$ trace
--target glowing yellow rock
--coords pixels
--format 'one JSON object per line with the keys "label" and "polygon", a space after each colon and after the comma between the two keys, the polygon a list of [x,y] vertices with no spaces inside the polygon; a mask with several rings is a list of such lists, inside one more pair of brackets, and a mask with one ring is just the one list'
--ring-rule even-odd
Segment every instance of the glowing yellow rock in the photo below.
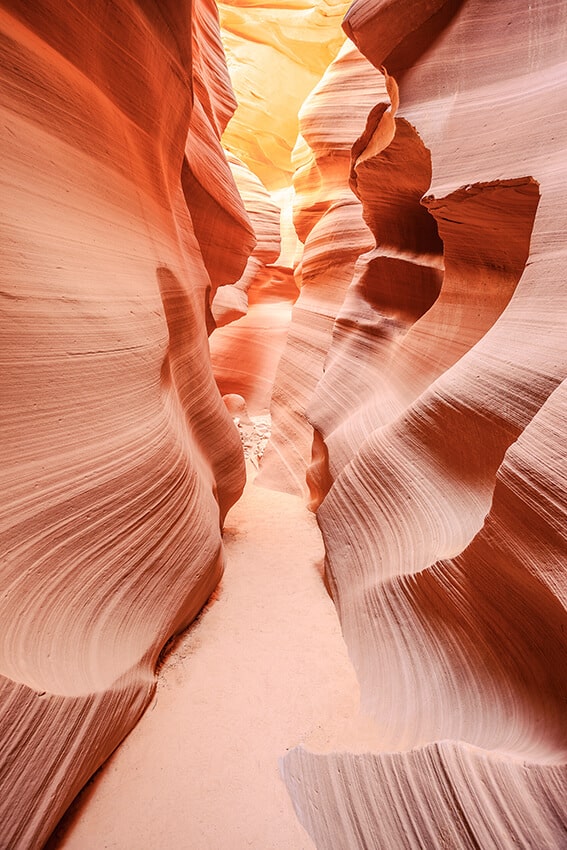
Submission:
{"label": "glowing yellow rock", "polygon": [[239,105],[223,137],[225,147],[245,162],[260,178],[269,190],[279,189],[290,184],[294,169],[291,164],[291,155],[298,133],[298,111],[305,98],[317,83],[346,38],[340,24],[350,4],[341,0],[292,0],[263,5],[247,0],[235,0],[230,3],[219,3],[220,19],[224,47],[233,85]]}

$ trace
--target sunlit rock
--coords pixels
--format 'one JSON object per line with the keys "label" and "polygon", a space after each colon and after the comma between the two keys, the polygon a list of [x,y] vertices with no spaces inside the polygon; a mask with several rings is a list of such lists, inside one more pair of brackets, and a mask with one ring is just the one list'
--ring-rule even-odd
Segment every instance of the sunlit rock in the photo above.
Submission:
{"label": "sunlit rock", "polygon": [[238,108],[223,138],[225,146],[248,165],[260,178],[269,190],[285,188],[290,184],[294,169],[291,158],[298,131],[298,113],[302,103],[335,57],[345,37],[340,27],[342,19],[349,6],[348,0],[310,0],[298,4],[291,0],[283,0],[277,3],[251,3],[246,0],[219,3],[220,18],[227,61],[238,103]]}

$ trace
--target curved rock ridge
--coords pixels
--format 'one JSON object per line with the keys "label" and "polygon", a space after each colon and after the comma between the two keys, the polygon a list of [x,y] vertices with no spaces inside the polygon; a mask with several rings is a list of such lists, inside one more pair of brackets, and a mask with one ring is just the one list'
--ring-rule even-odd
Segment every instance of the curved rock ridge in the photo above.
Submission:
{"label": "curved rock ridge", "polygon": [[327,583],[338,608],[345,638],[360,681],[362,706],[380,728],[383,753],[316,756],[300,749],[286,756],[282,769],[299,816],[319,847],[560,847],[565,841],[567,821],[564,792],[567,770],[565,634],[565,522],[567,510],[564,419],[567,408],[566,294],[562,285],[567,259],[561,237],[567,216],[563,190],[567,177],[561,146],[566,128],[562,105],[567,77],[564,55],[565,7],[553,1],[491,4],[485,0],[421,3],[355,0],[344,29],[378,69],[384,67],[390,100],[375,105],[353,150],[351,180],[376,246],[360,257],[335,322],[321,377],[309,400],[295,392],[316,432],[310,484],[325,542]]}
{"label": "curved rock ridge", "polygon": [[238,278],[255,244],[254,231],[244,211],[241,198],[232,175],[231,167],[220,144],[220,138],[237,106],[228,74],[221,41],[215,3],[209,2],[197,4],[193,13],[192,42],[192,72],[193,100],[181,176],[184,196],[191,215],[191,220],[211,282],[211,299],[218,286],[231,284]]}
{"label": "curved rock ridge", "polygon": [[246,0],[231,0],[219,5],[223,42],[231,77],[238,103],[238,108],[223,137],[223,142],[229,151],[245,162],[270,191],[282,189],[290,185],[294,170],[291,159],[298,132],[298,112],[303,102],[337,54],[345,37],[340,25],[350,3],[346,0],[282,0],[276,4]]}
{"label": "curved rock ridge", "polygon": [[218,140],[234,105],[220,45],[216,8],[212,2],[98,2],[82,7],[53,0],[9,1],[0,10],[0,111],[2,220],[1,485],[2,494],[0,628],[1,846],[40,848],[72,798],[138,719],[154,689],[153,671],[164,642],[191,621],[216,585],[222,570],[221,526],[225,513],[242,492],[245,469],[239,437],[216,389],[208,357],[209,299],[214,287],[240,277],[255,240]]}
{"label": "curved rock ridge", "polygon": [[440,846],[441,840],[451,847],[559,847],[564,844],[567,737],[564,708],[566,693],[565,580],[565,478],[567,470],[563,443],[567,390],[565,381],[551,396],[506,455],[497,477],[492,507],[483,530],[461,555],[449,562],[440,562],[411,581],[400,579],[372,590],[375,638],[384,644],[380,684],[387,692],[394,681],[396,713],[390,716],[390,730],[397,725],[402,736],[430,722],[440,741],[419,748],[406,736],[407,751],[321,756],[298,748],[287,756],[281,767],[299,817],[318,847],[349,848],[355,846],[400,847]]}
{"label": "curved rock ridge", "polygon": [[528,763],[518,764],[470,746],[444,741],[405,753],[366,754],[340,753],[322,756],[297,747],[284,761],[283,774],[291,794],[299,820],[311,835],[317,847],[350,850],[354,847],[398,848],[408,850],[424,847],[479,848],[558,848],[564,845],[564,771],[556,766],[543,769]]}
{"label": "curved rock ridge", "polygon": [[248,411],[253,415],[268,414],[276,370],[287,335],[291,308],[298,295],[289,260],[281,251],[281,209],[259,179],[245,164],[229,153],[227,157],[256,236],[256,247],[249,258],[243,275],[236,283],[224,286],[217,290],[212,307],[217,328],[209,339],[212,365],[217,384],[222,395],[236,394],[245,398]]}
{"label": "curved rock ridge", "polygon": [[[294,181],[294,222],[298,235],[305,245],[301,260],[294,273],[301,292],[294,308],[286,347],[278,368],[272,399],[272,436],[263,460],[257,483],[296,494],[308,495],[305,475],[312,454],[313,430],[305,418],[305,409],[322,374],[325,355],[329,347],[334,322],[352,278],[354,266],[359,255],[373,244],[372,235],[362,220],[362,207],[349,185],[351,148],[358,135],[363,131],[368,113],[379,97],[386,96],[384,77],[350,44],[346,44],[304,104],[300,113],[301,134],[294,153],[297,169]],[[346,96],[349,103],[348,114],[342,108]]]}
{"label": "curved rock ridge", "polygon": [[[413,224],[402,190],[379,219],[379,247],[360,259],[356,274],[336,321],[334,340],[327,367],[308,411],[313,423],[324,437],[331,457],[331,472],[333,479],[377,428],[392,423],[404,414],[437,379],[468,352],[501,315],[519,281],[527,259],[533,223],[539,201],[539,186],[531,177],[465,186],[440,200],[430,197],[416,205],[417,217]],[[402,155],[395,140],[381,156],[364,161],[370,186],[373,166],[381,185],[388,185],[383,171],[402,166],[407,177],[409,154]],[[351,376],[350,352],[356,347],[355,339],[363,344],[361,375]],[[414,132],[404,119],[397,119],[396,138],[414,138]],[[419,244],[430,230],[432,242],[420,248]],[[337,404],[336,393],[341,388],[341,405]],[[444,243],[443,255],[437,248]]]}
{"label": "curved rock ridge", "polygon": [[244,204],[254,231],[256,242],[253,252],[249,257],[243,275],[234,283],[228,284],[216,291],[213,301],[212,309],[217,329],[246,315],[248,308],[248,292],[256,277],[266,265],[275,263],[280,255],[281,244],[280,233],[280,219],[281,211],[261,182],[246,165],[231,154],[227,152],[227,160],[241,199]]}

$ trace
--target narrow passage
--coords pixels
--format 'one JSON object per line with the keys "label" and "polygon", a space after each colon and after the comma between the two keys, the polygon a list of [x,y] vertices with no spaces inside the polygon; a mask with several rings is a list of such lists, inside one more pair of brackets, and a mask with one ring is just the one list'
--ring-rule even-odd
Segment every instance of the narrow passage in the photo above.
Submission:
{"label": "narrow passage", "polygon": [[143,718],[85,792],[77,813],[57,847],[67,850],[159,850],[163,848],[182,850],[311,850],[314,846],[298,822],[278,771],[278,758],[299,742],[318,750],[332,749],[358,710],[358,687],[340,631],[336,611],[325,590],[320,573],[324,551],[315,518],[297,498],[256,487],[250,480],[255,471],[248,461],[249,479],[244,495],[228,516],[225,530],[226,572],[216,598],[178,643],[161,670],[156,696]]}

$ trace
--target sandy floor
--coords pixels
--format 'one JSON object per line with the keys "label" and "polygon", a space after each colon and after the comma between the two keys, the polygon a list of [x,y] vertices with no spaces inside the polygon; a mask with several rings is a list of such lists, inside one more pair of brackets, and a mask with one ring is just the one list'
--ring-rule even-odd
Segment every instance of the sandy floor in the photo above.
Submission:
{"label": "sandy floor", "polygon": [[296,819],[278,770],[278,758],[301,741],[319,749],[332,748],[357,710],[358,688],[341,636],[336,613],[321,580],[322,545],[315,520],[297,498],[248,485],[243,497],[228,516],[225,536],[228,567],[217,597],[177,644],[162,669],[156,697],[143,719],[83,794],[75,815],[54,847],[73,850],[186,848],[190,850],[305,850],[314,846]]}

